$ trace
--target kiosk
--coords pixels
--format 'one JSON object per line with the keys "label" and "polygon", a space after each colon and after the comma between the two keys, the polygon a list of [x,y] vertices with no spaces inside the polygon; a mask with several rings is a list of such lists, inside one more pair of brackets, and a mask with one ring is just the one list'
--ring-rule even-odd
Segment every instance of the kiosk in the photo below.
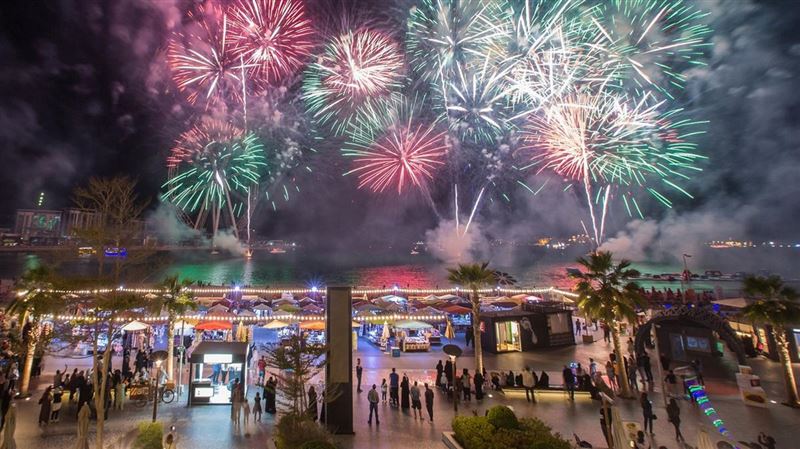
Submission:
{"label": "kiosk", "polygon": [[226,405],[231,404],[231,389],[236,378],[243,386],[247,386],[247,364],[249,347],[248,343],[240,342],[203,341],[193,350],[189,359],[189,389],[188,406],[201,404],[205,405],[209,404]]}

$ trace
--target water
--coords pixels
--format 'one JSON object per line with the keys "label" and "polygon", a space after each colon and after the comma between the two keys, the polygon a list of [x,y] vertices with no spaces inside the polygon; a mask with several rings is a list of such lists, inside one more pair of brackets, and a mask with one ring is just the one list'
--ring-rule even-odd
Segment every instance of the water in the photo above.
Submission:
{"label": "water", "polygon": [[[252,259],[226,254],[213,255],[204,250],[159,253],[157,260],[150,265],[145,282],[156,283],[168,275],[178,274],[183,278],[219,285],[231,284],[279,287],[300,286],[341,285],[380,287],[394,286],[427,288],[447,285],[447,265],[423,255],[414,256],[403,254],[377,256],[363,253],[345,254],[320,253],[301,250],[295,253],[275,254],[257,251]],[[708,250],[691,258],[689,268],[698,274],[706,270],[717,270],[727,273],[742,271],[757,273],[761,271],[778,274],[793,282],[799,277],[800,251],[772,249]],[[521,286],[554,286],[568,289],[575,283],[566,276],[566,268],[576,266],[575,259],[581,254],[527,250],[520,254],[496,253],[490,260],[493,267],[512,274]],[[37,265],[43,256],[19,253],[0,253],[0,278],[6,279],[18,276],[28,269]],[[681,262],[640,262],[633,265],[644,273],[679,273],[683,268]],[[61,271],[83,275],[91,275],[97,272],[93,261],[72,258],[61,262]],[[738,291],[738,282],[697,281],[692,283],[692,287],[699,290],[711,290],[721,288],[731,295]],[[642,281],[643,286],[681,288],[680,282],[662,282]]]}

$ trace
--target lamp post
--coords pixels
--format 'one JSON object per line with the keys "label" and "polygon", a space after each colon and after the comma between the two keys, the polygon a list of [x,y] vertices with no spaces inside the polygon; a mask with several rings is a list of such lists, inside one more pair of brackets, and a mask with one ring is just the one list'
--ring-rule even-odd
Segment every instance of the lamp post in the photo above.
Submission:
{"label": "lamp post", "polygon": [[157,413],[158,403],[160,399],[158,389],[158,381],[160,376],[162,360],[155,360],[156,370],[156,376],[152,379],[153,389],[153,409],[152,422],[155,423],[157,419]]}

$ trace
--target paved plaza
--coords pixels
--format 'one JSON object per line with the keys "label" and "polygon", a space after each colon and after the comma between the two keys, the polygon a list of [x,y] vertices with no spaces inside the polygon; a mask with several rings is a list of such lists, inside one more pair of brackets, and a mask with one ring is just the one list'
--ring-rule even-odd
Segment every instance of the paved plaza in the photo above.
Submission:
{"label": "paved plaza", "polygon": [[[433,422],[415,420],[410,411],[406,413],[383,404],[379,406],[381,425],[368,425],[367,387],[381,382],[394,366],[400,374],[407,373],[411,381],[425,382],[434,379],[437,360],[446,358],[438,346],[429,353],[404,353],[395,359],[361,338],[355,357],[361,358],[364,368],[363,393],[354,393],[355,413],[355,435],[338,437],[343,448],[412,448],[416,449],[441,448],[441,432],[449,430],[454,411],[452,402],[436,391]],[[769,398],[779,402],[768,404],[766,409],[747,407],[740,400],[733,376],[724,366],[707,374],[706,380],[710,398],[736,440],[754,441],[761,430],[776,437],[779,449],[796,447],[793,433],[800,419],[800,412],[778,404],[783,396],[783,383],[778,363],[753,358],[750,363],[761,377]],[[159,418],[166,426],[175,425],[179,435],[178,447],[211,449],[228,447],[257,448],[272,447],[271,436],[275,417],[265,413],[261,423],[251,423],[240,430],[232,427],[228,406],[198,406],[187,409],[185,393],[182,399],[159,407]],[[573,403],[558,394],[529,404],[524,397],[508,397],[491,392],[484,400],[459,403],[461,414],[482,413],[491,406],[502,404],[512,407],[519,416],[537,416],[570,440],[574,432],[597,448],[606,446],[599,423],[599,402],[579,398]],[[62,420],[43,430],[35,425],[39,409],[37,401],[55,369],[89,366],[89,359],[47,359],[44,374],[34,384],[35,390],[30,400],[17,402],[19,413],[16,440],[20,448],[70,448],[76,432],[75,403],[62,408]],[[605,362],[612,347],[601,341],[533,353],[516,353],[485,356],[487,370],[518,371],[527,364],[538,372],[549,371],[553,382],[559,382],[559,373],[565,363],[576,361],[586,364],[589,357]],[[140,408],[128,401],[123,412],[111,411],[107,427],[107,442],[118,448],[125,448],[134,434],[135,422],[151,419],[152,407]],[[657,417],[653,447],[680,448],[675,439],[671,424],[667,421],[660,386],[656,383],[652,399]],[[688,443],[695,445],[700,426],[713,430],[708,419],[692,404],[681,401],[683,432]],[[641,422],[641,411],[637,401],[620,400],[623,418]],[[470,348],[458,362],[459,367],[474,368],[474,362]],[[256,389],[250,387],[249,398],[254,397]],[[114,359],[115,368],[122,361]]]}

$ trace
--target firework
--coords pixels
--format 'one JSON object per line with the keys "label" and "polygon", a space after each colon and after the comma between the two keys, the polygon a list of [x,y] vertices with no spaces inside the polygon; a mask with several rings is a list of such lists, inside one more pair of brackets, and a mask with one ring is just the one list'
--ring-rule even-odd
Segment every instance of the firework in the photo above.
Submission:
{"label": "firework", "polygon": [[378,115],[385,114],[390,105],[390,100],[403,81],[403,58],[398,45],[387,36],[377,31],[363,28],[355,31],[346,32],[330,40],[324,51],[309,68],[303,88],[303,96],[313,117],[321,124],[328,124],[335,133],[340,134],[356,121],[364,124],[375,123]]}
{"label": "firework", "polygon": [[508,44],[509,6],[504,0],[424,0],[417,6],[412,8],[408,24],[407,52],[410,56],[410,62],[415,71],[428,81],[448,79],[458,66],[469,67],[474,60],[480,65],[492,49],[503,48]]}
{"label": "firework", "polygon": [[[391,187],[395,187],[399,195],[411,184],[427,193],[427,184],[433,177],[434,171],[442,165],[446,150],[445,140],[446,132],[438,130],[439,126],[436,122],[426,123],[414,117],[414,108],[399,106],[397,111],[384,118],[383,131],[377,134],[359,131],[352,133],[351,141],[342,151],[344,157],[352,158],[355,168],[344,174],[357,174],[359,181],[358,188],[368,188],[375,192],[382,192]],[[359,130],[369,129],[365,127],[358,127]]]}
{"label": "firework", "polygon": [[186,27],[195,31],[173,34],[168,45],[167,59],[177,88],[186,95],[189,102],[193,104],[202,99],[207,105],[219,101],[241,101],[242,79],[241,65],[231,52],[228,43],[228,24],[225,16],[219,8],[211,7],[199,7],[198,13],[188,13],[193,25]]}
{"label": "firework", "polygon": [[250,188],[258,183],[266,166],[263,147],[254,134],[248,133],[213,119],[206,119],[180,137],[173,150],[168,162],[173,174],[163,186],[165,191],[162,197],[187,213],[197,213],[196,227],[200,226],[206,214],[210,212],[214,220],[214,231],[216,232],[221,211],[227,209],[231,224],[235,224],[236,210],[241,208],[241,204],[233,204],[238,198],[247,196]]}
{"label": "firework", "polygon": [[314,32],[303,3],[298,0],[238,0],[228,11],[229,23],[228,41],[235,56],[242,59],[249,68],[250,76],[258,82],[275,83],[297,71],[303,65],[313,49],[314,43]]}
{"label": "firework", "polygon": [[638,92],[654,89],[672,99],[671,90],[683,88],[686,78],[683,72],[689,68],[705,64],[701,61],[712,47],[708,41],[712,32],[710,27],[703,23],[708,13],[698,10],[687,1],[679,0],[615,0],[598,3],[586,17],[595,32],[594,41],[591,45],[605,54],[604,64],[613,71],[617,85],[629,91],[634,90]]}

